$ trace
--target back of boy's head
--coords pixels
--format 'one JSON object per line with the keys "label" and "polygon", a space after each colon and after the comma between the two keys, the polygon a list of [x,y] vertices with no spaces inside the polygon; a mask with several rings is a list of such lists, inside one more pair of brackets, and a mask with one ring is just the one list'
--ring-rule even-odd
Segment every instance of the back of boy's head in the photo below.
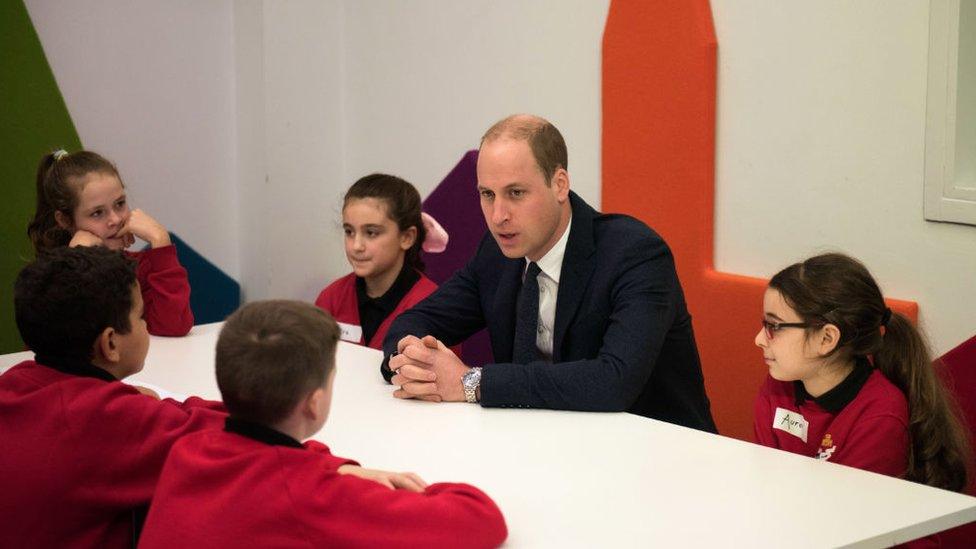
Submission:
{"label": "back of boy's head", "polygon": [[422,218],[422,203],[419,193],[411,183],[397,176],[379,173],[375,173],[360,178],[348,189],[344,197],[344,207],[350,200],[369,198],[381,200],[386,204],[388,217],[396,223],[400,232],[416,226],[417,234],[414,244],[406,253],[406,263],[422,273],[425,267],[421,257],[422,246],[427,234]]}
{"label": "back of boy's head", "polygon": [[70,220],[79,202],[80,182],[91,173],[102,173],[119,177],[118,169],[107,159],[92,151],[81,151],[70,153],[60,150],[46,154],[39,163],[36,178],[36,207],[34,217],[28,225],[28,235],[37,253],[53,248],[66,245],[71,240],[72,232],[58,225],[54,214],[59,211]]}
{"label": "back of boy's head", "polygon": [[328,313],[308,303],[285,300],[271,300],[250,303],[243,306],[229,317],[221,331],[216,348],[216,376],[223,400],[229,412],[236,417],[267,425],[278,423],[289,415],[302,398],[323,384],[334,367],[335,353],[340,331],[336,323]]}
{"label": "back of boy's head", "polygon": [[135,263],[120,252],[115,252],[99,246],[92,247],[56,248],[42,253],[22,270],[15,281],[14,290],[15,319],[21,336],[25,344],[38,355],[76,359],[91,359],[94,342],[106,328],[111,327],[124,334],[132,330],[129,316],[133,305],[132,290],[136,282]]}

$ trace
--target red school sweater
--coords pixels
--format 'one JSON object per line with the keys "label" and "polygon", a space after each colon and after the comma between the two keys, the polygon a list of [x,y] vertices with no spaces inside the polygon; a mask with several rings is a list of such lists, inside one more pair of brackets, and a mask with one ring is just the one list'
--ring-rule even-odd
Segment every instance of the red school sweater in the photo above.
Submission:
{"label": "red school sweater", "polygon": [[337,472],[337,467],[346,461],[332,456],[327,447],[315,441],[302,444],[280,433],[266,437],[223,431],[200,432],[186,437],[175,445],[168,458],[140,540],[141,549],[184,547],[222,547],[439,548],[494,547],[508,536],[504,519],[492,500],[476,488],[463,484],[432,484],[422,493],[389,489],[377,483]]}
{"label": "red school sweater", "polygon": [[[437,289],[437,285],[421,273],[419,279],[405,296],[401,300],[394,310],[381,324],[369,342],[364,342],[362,338],[358,302],[356,291],[356,276],[353,272],[334,281],[321,292],[315,301],[315,305],[330,313],[337,322],[345,325],[340,325],[343,340],[368,346],[375,349],[382,350],[383,341],[393,320],[398,316],[424,299]],[[349,334],[354,334],[358,331],[358,340]]]}
{"label": "red school sweater", "polygon": [[890,476],[902,477],[907,470],[909,445],[909,412],[906,398],[899,389],[863,360],[841,384],[817,398],[809,397],[799,382],[781,382],[768,377],[755,403],[755,439],[763,445]]}
{"label": "red school sweater", "polygon": [[137,261],[137,276],[141,289],[145,310],[144,315],[149,333],[161,336],[185,336],[194,325],[194,318],[190,306],[190,288],[186,271],[179,262],[175,246],[169,245],[136,252],[127,252],[127,256]]}
{"label": "red school sweater", "polygon": [[[756,441],[763,445],[894,477],[903,477],[908,468],[909,436],[909,411],[906,398],[900,390],[865,360],[861,360],[850,375],[838,386],[817,398],[809,397],[800,382],[783,382],[767,377],[756,402],[754,424]],[[925,549],[942,546],[939,533],[898,545],[903,549]]]}
{"label": "red school sweater", "polygon": [[0,547],[91,547],[120,548],[133,546],[133,515],[149,504],[166,456],[174,442],[184,434],[207,428],[219,428],[226,416],[222,404],[193,397],[182,403],[171,400],[158,401],[116,380],[105,371],[89,365],[84,373],[67,373],[26,360],[0,376]]}

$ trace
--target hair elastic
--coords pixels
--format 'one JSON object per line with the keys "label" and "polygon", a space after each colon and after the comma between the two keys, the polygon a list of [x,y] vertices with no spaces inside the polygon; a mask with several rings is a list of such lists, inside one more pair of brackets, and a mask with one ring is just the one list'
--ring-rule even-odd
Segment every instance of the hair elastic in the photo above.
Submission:
{"label": "hair elastic", "polygon": [[429,253],[440,253],[445,251],[449,240],[449,236],[445,229],[430,215],[425,212],[421,212],[421,216],[424,227],[426,231],[426,236],[422,246],[423,251]]}
{"label": "hair elastic", "polygon": [[879,324],[879,329],[882,339],[886,335],[886,331],[887,325],[891,317],[892,311],[886,307],[883,313],[880,325]]}
{"label": "hair elastic", "polygon": [[55,161],[58,161],[69,154],[66,150],[62,149],[58,149],[52,153],[53,156]]}

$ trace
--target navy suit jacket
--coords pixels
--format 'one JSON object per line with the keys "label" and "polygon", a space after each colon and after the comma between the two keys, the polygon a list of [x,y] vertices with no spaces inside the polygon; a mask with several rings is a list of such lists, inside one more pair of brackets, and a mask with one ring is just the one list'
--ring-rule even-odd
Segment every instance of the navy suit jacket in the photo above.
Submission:
{"label": "navy suit jacket", "polygon": [[[456,345],[487,325],[495,362],[484,366],[481,383],[481,405],[489,407],[526,407],[592,411],[625,411],[707,431],[715,432],[690,318],[669,247],[660,236],[643,223],[629,216],[600,214],[571,192],[572,221],[558,286],[552,364],[541,361],[525,364],[512,363],[517,299],[526,262],[524,258],[506,259],[489,231],[482,240],[473,259],[430,296],[395,319],[383,343],[386,356],[393,354],[401,337],[433,335],[449,346]],[[385,361],[381,369],[388,382],[391,375]]]}

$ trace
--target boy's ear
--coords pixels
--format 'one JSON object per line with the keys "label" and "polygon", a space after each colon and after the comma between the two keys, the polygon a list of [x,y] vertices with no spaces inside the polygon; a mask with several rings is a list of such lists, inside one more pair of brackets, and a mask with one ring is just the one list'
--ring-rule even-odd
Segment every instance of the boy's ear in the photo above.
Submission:
{"label": "boy's ear", "polygon": [[400,237],[400,245],[403,250],[409,250],[414,244],[416,240],[417,236],[417,226],[412,226],[407,229],[401,232]]}
{"label": "boy's ear", "polygon": [[100,359],[112,364],[119,362],[121,357],[115,337],[116,333],[115,329],[111,327],[106,327],[99,335],[93,345],[93,355],[96,359]]}
{"label": "boy's ear", "polygon": [[310,420],[315,421],[319,420],[321,399],[325,398],[324,390],[321,388],[316,388],[305,398],[301,406],[303,415]]}
{"label": "boy's ear", "polygon": [[63,229],[70,230],[72,227],[72,222],[70,218],[61,211],[55,211],[55,220],[58,226]]}
{"label": "boy's ear", "polygon": [[835,350],[838,344],[841,336],[839,328],[835,325],[831,324],[826,324],[821,330],[819,354],[824,357]]}

